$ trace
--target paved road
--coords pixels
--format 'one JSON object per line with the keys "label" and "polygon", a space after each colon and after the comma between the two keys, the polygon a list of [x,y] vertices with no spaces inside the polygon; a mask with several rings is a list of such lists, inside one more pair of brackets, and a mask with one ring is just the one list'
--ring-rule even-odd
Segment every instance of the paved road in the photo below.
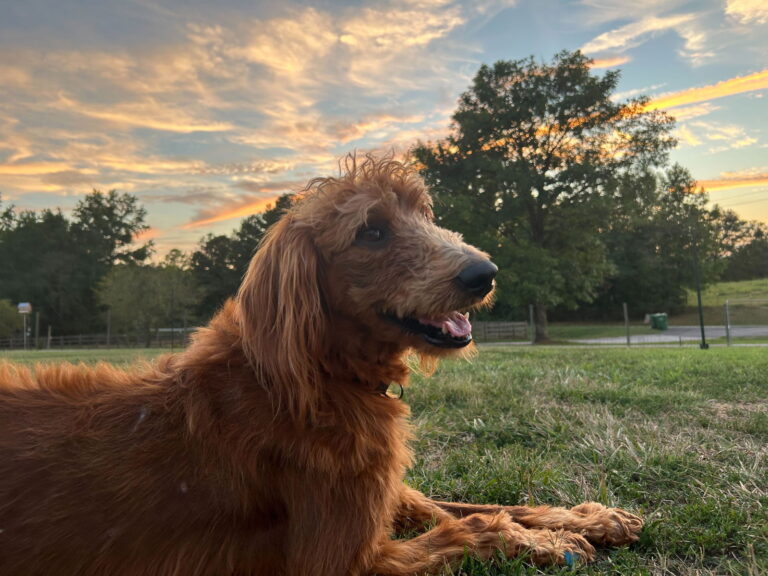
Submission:
{"label": "paved road", "polygon": [[[700,326],[670,326],[668,330],[651,335],[631,335],[631,343],[671,343],[701,340]],[[762,326],[731,326],[731,338],[768,338],[768,325]],[[596,344],[626,344],[626,337],[612,337],[610,338],[588,339],[570,340],[574,342]],[[726,331],[723,325],[705,326],[705,335],[707,339],[726,338]]]}

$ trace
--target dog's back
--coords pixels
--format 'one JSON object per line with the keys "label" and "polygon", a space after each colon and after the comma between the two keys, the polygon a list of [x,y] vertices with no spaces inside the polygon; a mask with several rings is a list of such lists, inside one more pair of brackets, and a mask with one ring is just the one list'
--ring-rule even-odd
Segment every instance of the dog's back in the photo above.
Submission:
{"label": "dog's back", "polygon": [[[229,563],[234,571],[233,558],[223,558],[235,548],[265,547],[259,552],[233,555],[239,558],[254,557],[268,567],[270,548],[250,533],[257,526],[243,527],[237,524],[254,523],[254,517],[243,519],[240,504],[227,496],[232,493],[226,471],[218,470],[189,432],[188,409],[178,383],[149,367],[142,372],[126,373],[105,365],[92,368],[71,365],[39,367],[35,371],[4,365],[0,367],[0,575],[9,576],[32,574],[214,574]],[[229,541],[211,542],[213,535],[227,534]]]}

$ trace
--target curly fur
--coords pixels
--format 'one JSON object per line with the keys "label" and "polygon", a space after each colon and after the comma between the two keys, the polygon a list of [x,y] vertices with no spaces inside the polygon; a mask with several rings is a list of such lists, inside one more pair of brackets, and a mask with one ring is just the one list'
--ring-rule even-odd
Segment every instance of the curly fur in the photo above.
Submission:
{"label": "curly fur", "polygon": [[[301,199],[267,235],[253,259],[239,291],[181,353],[124,371],[108,365],[47,365],[30,369],[0,364],[0,575],[212,575],[404,575],[438,572],[472,554],[485,560],[501,551],[508,556],[527,554],[535,563],[564,563],[571,554],[587,561],[593,557],[593,545],[622,545],[635,540],[643,522],[626,512],[590,502],[574,508],[474,505],[433,501],[402,483],[410,460],[407,405],[380,393],[382,383],[408,383],[408,355],[417,352],[426,366],[447,352],[386,319],[384,315],[433,317],[486,304],[490,296],[470,296],[456,286],[456,277],[467,265],[488,257],[433,222],[430,199],[418,175],[394,160],[350,157],[340,177],[312,181]],[[380,245],[363,245],[355,238],[363,225],[385,226],[388,236]],[[410,539],[395,539],[397,531],[423,531]]]}

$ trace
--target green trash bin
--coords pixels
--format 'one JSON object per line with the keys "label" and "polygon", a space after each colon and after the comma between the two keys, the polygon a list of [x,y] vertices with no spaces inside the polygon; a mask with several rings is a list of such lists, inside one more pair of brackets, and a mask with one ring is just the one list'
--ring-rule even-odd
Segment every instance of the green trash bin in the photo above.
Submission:
{"label": "green trash bin", "polygon": [[650,315],[651,328],[657,330],[664,331],[668,329],[668,315],[665,313],[658,313]]}

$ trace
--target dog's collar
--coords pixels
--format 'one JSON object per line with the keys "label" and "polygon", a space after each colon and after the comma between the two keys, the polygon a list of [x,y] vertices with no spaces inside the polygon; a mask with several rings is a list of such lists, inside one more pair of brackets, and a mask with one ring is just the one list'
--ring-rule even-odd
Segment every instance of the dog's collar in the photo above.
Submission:
{"label": "dog's collar", "polygon": [[402,399],[404,390],[402,385],[395,383],[388,383],[382,382],[374,389],[376,393],[380,395],[388,398],[397,399]]}

